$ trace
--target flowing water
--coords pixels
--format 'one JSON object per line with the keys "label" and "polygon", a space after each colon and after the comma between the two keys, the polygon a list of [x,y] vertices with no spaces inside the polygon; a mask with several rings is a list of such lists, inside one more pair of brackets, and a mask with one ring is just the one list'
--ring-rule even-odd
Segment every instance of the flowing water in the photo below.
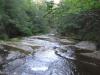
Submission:
{"label": "flowing water", "polygon": [[6,74],[7,75],[100,75],[100,68],[89,65],[85,63],[81,62],[76,58],[75,57],[74,52],[70,50],[65,53],[65,56],[64,53],[60,55],[55,52],[60,51],[61,44],[58,42],[52,37],[49,38],[51,38],[56,41],[52,42],[54,41],[49,41],[42,39],[26,38],[23,40],[21,41],[25,44],[31,44],[31,45],[35,43],[37,45],[42,46],[34,53],[31,54],[33,55],[29,55],[23,58],[14,60],[15,61],[12,61],[5,65],[3,70]]}

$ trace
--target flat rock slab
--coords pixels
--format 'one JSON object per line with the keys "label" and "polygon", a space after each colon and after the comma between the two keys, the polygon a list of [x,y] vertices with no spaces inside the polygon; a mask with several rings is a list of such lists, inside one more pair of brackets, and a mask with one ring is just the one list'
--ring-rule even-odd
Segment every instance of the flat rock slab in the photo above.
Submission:
{"label": "flat rock slab", "polygon": [[11,60],[23,57],[25,57],[25,54],[23,53],[18,52],[20,51],[9,51],[9,53],[7,57],[6,56],[6,60]]}
{"label": "flat rock slab", "polygon": [[28,54],[32,52],[33,50],[31,47],[23,45],[18,46],[14,45],[2,44],[6,50],[11,51],[19,51],[23,53]]}
{"label": "flat rock slab", "polygon": [[44,36],[46,35],[43,35],[39,36],[33,36],[29,38],[32,39],[37,39],[49,41],[54,42],[55,40],[56,39],[52,38],[53,36],[48,35]]}
{"label": "flat rock slab", "polygon": [[87,56],[91,58],[94,58],[100,60],[100,51],[95,51],[97,52],[89,53],[81,53],[81,55]]}
{"label": "flat rock slab", "polygon": [[88,41],[82,41],[78,43],[74,46],[77,48],[86,50],[90,50],[95,51],[96,49],[96,44]]}
{"label": "flat rock slab", "polygon": [[29,38],[34,39],[41,39],[45,40],[46,39],[50,39],[50,37],[43,35],[39,35],[41,36],[33,36]]}
{"label": "flat rock slab", "polygon": [[82,62],[86,63],[100,67],[100,51],[96,51],[98,52],[89,53],[85,53],[77,54],[77,59],[81,61]]}
{"label": "flat rock slab", "polygon": [[[13,75],[11,74],[9,74],[8,71],[11,72],[13,72],[15,69],[20,67],[24,65],[26,61],[24,60],[26,59],[17,59],[13,61],[8,63],[9,64],[5,64],[6,69],[5,67],[4,72],[8,75]],[[14,75],[16,75],[16,74],[12,74]],[[17,74],[17,75],[18,75],[19,74]]]}
{"label": "flat rock slab", "polygon": [[60,43],[63,44],[74,44],[74,41],[71,41],[67,39],[60,39]]}

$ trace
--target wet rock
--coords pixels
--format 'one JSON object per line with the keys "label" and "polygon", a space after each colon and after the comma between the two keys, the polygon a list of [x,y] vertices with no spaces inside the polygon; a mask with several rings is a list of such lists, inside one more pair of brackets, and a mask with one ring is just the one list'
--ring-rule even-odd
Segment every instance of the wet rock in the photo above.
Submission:
{"label": "wet rock", "polygon": [[96,51],[92,53],[82,53],[80,54],[91,58],[92,58],[100,60],[100,51]]}
{"label": "wet rock", "polygon": [[92,53],[82,53],[77,55],[79,60],[84,61],[82,62],[86,62],[90,64],[95,65],[99,67],[100,67],[100,51],[96,51]]}
{"label": "wet rock", "polygon": [[50,37],[43,35],[39,35],[41,36],[33,36],[29,38],[34,39],[42,39],[43,40],[50,39]]}
{"label": "wet rock", "polygon": [[75,59],[75,51],[73,45],[72,47],[70,45],[60,48],[60,50],[56,50],[56,52],[55,53],[60,56],[67,59]]}
{"label": "wet rock", "polygon": [[62,44],[66,44],[64,45],[69,44],[74,44],[74,41],[71,41],[67,39],[60,39],[60,43]]}
{"label": "wet rock", "polygon": [[55,53],[59,56],[63,58],[70,59],[74,60],[75,58],[75,57],[74,53],[70,51],[64,52],[56,51]]}
{"label": "wet rock", "polygon": [[3,59],[0,55],[0,64],[3,63]]}
{"label": "wet rock", "polygon": [[56,41],[52,35],[48,35],[44,36],[46,35],[43,35],[39,36],[33,36],[29,38],[32,39],[37,39],[44,40],[52,42]]}
{"label": "wet rock", "polygon": [[75,45],[62,45],[60,48],[63,50],[75,50],[77,48],[73,46]]}
{"label": "wet rock", "polygon": [[2,66],[2,65],[5,61],[6,56],[8,55],[8,51],[4,49],[4,48],[1,44],[0,47],[0,66]]}
{"label": "wet rock", "polygon": [[17,51],[9,51],[9,53],[7,57],[6,56],[6,60],[11,60],[23,57],[26,55]]}
{"label": "wet rock", "polygon": [[7,72],[14,72],[12,71],[22,66],[26,61],[23,59],[17,59],[15,60],[10,62],[6,65],[5,66],[6,68],[4,70],[5,74]]}
{"label": "wet rock", "polygon": [[26,45],[32,47],[33,49],[37,49],[41,47],[42,46],[36,45],[35,43],[29,42],[34,40],[32,40],[28,41],[30,40],[26,41],[22,41],[21,44],[25,45],[26,47]]}
{"label": "wet rock", "polygon": [[6,75],[6,73],[5,73],[1,71],[0,70],[0,75]]}
{"label": "wet rock", "polygon": [[4,48],[0,43],[0,50],[3,50]]}
{"label": "wet rock", "polygon": [[95,52],[91,53],[85,53],[77,54],[76,57],[77,55],[77,60],[81,61],[82,62],[90,64],[96,66],[100,67],[100,52]]}
{"label": "wet rock", "polygon": [[81,50],[86,50],[95,51],[96,49],[96,44],[88,41],[82,41],[78,43],[74,46],[77,48]]}
{"label": "wet rock", "polygon": [[20,45],[22,44],[17,45],[9,44],[2,44],[2,45],[6,50],[13,51],[19,51],[23,53],[28,54],[33,53],[34,50],[29,46],[25,45]]}

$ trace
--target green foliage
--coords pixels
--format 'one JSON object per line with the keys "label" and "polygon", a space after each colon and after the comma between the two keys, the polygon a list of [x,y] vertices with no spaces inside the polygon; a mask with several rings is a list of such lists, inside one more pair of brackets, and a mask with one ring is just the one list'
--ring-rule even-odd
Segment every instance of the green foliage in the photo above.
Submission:
{"label": "green foliage", "polygon": [[62,0],[62,2],[56,6],[55,6],[53,1],[44,3],[42,4],[36,4],[32,1],[34,0],[0,0],[0,38],[4,38],[5,37],[10,38],[8,37],[25,36],[34,35],[36,34],[45,33],[50,31],[51,28],[53,32],[54,31],[56,30],[59,34],[66,36],[71,35],[76,35],[79,39],[84,40],[90,40],[100,42],[100,35],[97,34],[100,34],[100,14],[100,0]]}
{"label": "green foliage", "polygon": [[52,1],[48,2],[46,2],[47,6],[47,10],[49,11],[52,10],[53,6],[54,6],[54,2]]}
{"label": "green foliage", "polygon": [[9,39],[8,38],[7,34],[1,34],[0,37],[0,39],[5,40]]}
{"label": "green foliage", "polygon": [[[43,6],[43,9],[40,9],[40,6],[35,4],[34,2],[33,4],[33,0],[0,0],[0,33],[2,38],[4,36],[2,36],[3,34],[9,37],[23,36],[28,35],[33,35],[38,33],[42,33],[46,32],[46,28],[47,30],[45,23],[46,25],[45,20],[43,17],[43,13],[44,14],[46,10],[45,11],[45,6]],[[37,17],[38,15],[38,19]]]}
{"label": "green foliage", "polygon": [[100,36],[97,34],[100,34],[100,24],[99,26],[100,22],[100,0],[63,0],[61,4],[59,4],[59,6],[57,8],[53,9],[51,14],[54,21],[53,22],[53,26],[54,24],[57,30],[58,34],[60,33],[62,35],[72,36],[73,34],[77,36],[77,38],[81,39],[82,40],[90,40],[100,42]]}

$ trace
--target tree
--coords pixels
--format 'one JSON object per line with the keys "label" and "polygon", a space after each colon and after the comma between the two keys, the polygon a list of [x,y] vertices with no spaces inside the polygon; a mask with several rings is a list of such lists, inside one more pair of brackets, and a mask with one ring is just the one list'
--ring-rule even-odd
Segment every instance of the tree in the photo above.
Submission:
{"label": "tree", "polygon": [[35,4],[32,0],[0,0],[0,30],[2,35],[4,35],[4,34],[8,36],[9,37],[23,36],[28,35],[33,35],[39,33],[43,33],[47,31],[45,30],[46,28],[43,16],[44,12],[46,12],[45,10],[45,6],[43,5],[42,4],[43,8],[44,9],[40,9],[40,6]]}

